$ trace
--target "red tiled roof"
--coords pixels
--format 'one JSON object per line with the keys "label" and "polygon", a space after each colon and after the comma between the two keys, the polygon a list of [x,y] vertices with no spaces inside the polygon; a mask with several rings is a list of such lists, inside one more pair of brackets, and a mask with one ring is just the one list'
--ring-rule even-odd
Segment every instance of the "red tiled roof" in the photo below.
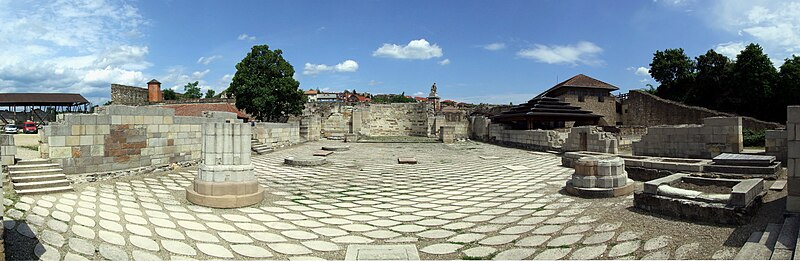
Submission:
{"label": "red tiled roof", "polygon": [[417,96],[413,98],[417,101],[426,101],[429,99],[422,97]]}
{"label": "red tiled roof", "polygon": [[317,91],[315,90],[308,90],[303,93],[306,95],[313,95],[317,94]]}
{"label": "red tiled roof", "polygon": [[536,97],[545,96],[549,93],[563,87],[591,88],[594,89],[605,89],[610,91],[614,91],[619,90],[619,88],[610,84],[590,77],[583,74],[578,74],[552,87]]}
{"label": "red tiled roof", "polygon": [[198,117],[203,116],[202,113],[204,111],[214,111],[231,112],[237,114],[237,118],[246,119],[250,119],[251,117],[243,112],[237,109],[234,105],[227,103],[194,103],[190,104],[183,104],[163,105],[163,107],[174,108],[176,116],[194,116]]}

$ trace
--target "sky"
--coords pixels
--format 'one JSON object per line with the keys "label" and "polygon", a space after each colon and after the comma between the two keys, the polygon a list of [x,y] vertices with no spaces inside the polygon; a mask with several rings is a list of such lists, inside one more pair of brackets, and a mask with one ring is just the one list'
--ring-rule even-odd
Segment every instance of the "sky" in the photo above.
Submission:
{"label": "sky", "polygon": [[172,88],[182,93],[185,83],[197,81],[203,90],[212,89],[219,92],[227,88],[236,71],[235,65],[244,58],[252,46],[265,44],[283,51],[284,58],[293,65],[300,88],[333,91],[353,90],[372,93],[401,93],[426,97],[434,81],[442,98],[471,103],[514,104],[522,103],[559,82],[578,74],[584,74],[619,87],[621,92],[657,84],[647,73],[654,51],[682,47],[691,58],[713,49],[733,59],[749,43],[759,43],[778,68],[784,59],[800,52],[800,1],[703,1],[699,0],[611,1],[568,0],[550,1],[475,1],[453,0],[427,1],[351,1],[177,0],[155,1],[81,0],[32,1],[24,0],[0,0],[0,92],[56,92],[79,93],[97,105],[110,100],[110,85],[114,83],[144,87],[151,78],[163,82],[162,88]]}

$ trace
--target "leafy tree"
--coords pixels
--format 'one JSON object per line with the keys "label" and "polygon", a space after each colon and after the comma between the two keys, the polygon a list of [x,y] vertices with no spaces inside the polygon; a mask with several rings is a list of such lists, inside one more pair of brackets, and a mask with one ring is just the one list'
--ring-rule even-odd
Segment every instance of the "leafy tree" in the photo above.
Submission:
{"label": "leafy tree", "polygon": [[[780,66],[779,77],[779,82],[776,87],[776,92],[783,95],[776,95],[780,100],[781,104],[786,106],[791,105],[800,105],[800,56],[793,55],[792,58],[788,58],[784,60],[784,64]],[[785,120],[786,116],[786,111],[785,108],[778,112]]]}
{"label": "leafy tree", "polygon": [[682,48],[676,49],[667,49],[663,51],[657,51],[654,55],[652,63],[650,65],[650,73],[653,78],[661,84],[657,90],[658,95],[668,99],[684,102],[686,101],[686,93],[691,87],[693,79],[694,63],[684,52]]}
{"label": "leafy tree", "polygon": [[198,87],[199,81],[194,81],[196,82],[191,83],[193,82],[187,83],[184,87],[184,92],[183,97],[193,99],[191,98],[197,99],[202,98],[202,94],[200,88]]}
{"label": "leafy tree", "polygon": [[177,95],[175,91],[171,89],[165,89],[167,90],[163,90],[163,96],[164,100],[177,100]]}
{"label": "leafy tree", "polygon": [[282,57],[281,49],[270,50],[268,45],[255,45],[251,50],[236,67],[237,71],[228,89],[236,99],[236,107],[244,110],[262,121],[279,122],[285,122],[290,114],[296,115],[301,113],[306,99],[303,95],[303,91],[299,87],[299,82],[292,77],[295,72],[293,66]]}
{"label": "leafy tree", "polygon": [[689,102],[689,104],[703,106],[713,108],[722,108],[723,104],[730,103],[729,99],[724,100],[720,98],[730,98],[728,91],[725,87],[729,82],[729,77],[732,62],[725,56],[718,53],[711,49],[706,52],[706,54],[696,57],[696,76],[691,93],[687,94]]}
{"label": "leafy tree", "polygon": [[734,104],[737,113],[767,120],[780,120],[773,113],[777,110],[776,103],[772,99],[774,96],[773,86],[777,83],[778,74],[772,63],[759,45],[751,43],[738,55],[732,69],[732,75],[731,94],[735,97],[739,98],[738,104]]}
{"label": "leafy tree", "polygon": [[205,98],[208,99],[213,98],[216,93],[215,92],[213,89],[208,89],[206,93]]}

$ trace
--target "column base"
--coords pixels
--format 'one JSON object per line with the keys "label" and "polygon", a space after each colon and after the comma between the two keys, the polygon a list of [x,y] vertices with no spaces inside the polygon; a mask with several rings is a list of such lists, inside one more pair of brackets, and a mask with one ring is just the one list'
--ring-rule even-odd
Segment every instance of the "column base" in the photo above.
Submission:
{"label": "column base", "polygon": [[260,203],[264,199],[265,189],[258,184],[256,180],[240,182],[211,182],[194,180],[192,185],[186,188],[186,196],[187,200],[195,204],[215,208],[236,208],[248,206]]}

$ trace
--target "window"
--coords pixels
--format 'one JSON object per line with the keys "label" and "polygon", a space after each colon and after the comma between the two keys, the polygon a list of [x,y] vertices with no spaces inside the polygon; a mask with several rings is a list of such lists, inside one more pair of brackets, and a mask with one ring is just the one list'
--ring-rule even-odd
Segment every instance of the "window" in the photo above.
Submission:
{"label": "window", "polygon": [[601,95],[598,95],[598,102],[604,102],[605,95],[604,97],[601,93]]}

